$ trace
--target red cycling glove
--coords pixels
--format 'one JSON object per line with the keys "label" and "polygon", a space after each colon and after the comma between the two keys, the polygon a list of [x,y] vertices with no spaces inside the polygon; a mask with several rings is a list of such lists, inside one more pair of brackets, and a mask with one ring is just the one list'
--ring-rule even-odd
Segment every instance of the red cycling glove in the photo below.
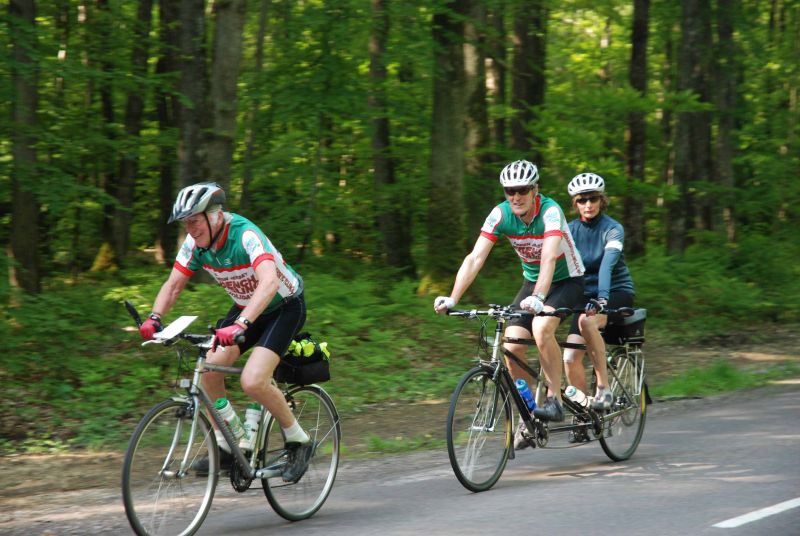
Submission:
{"label": "red cycling glove", "polygon": [[236,337],[244,332],[243,328],[236,324],[235,324],[216,330],[214,342],[212,344],[212,351],[216,351],[217,345],[226,347],[234,345]]}
{"label": "red cycling glove", "polygon": [[139,329],[141,337],[145,340],[151,340],[156,332],[162,331],[162,324],[160,319],[156,314],[151,314],[141,325]]}

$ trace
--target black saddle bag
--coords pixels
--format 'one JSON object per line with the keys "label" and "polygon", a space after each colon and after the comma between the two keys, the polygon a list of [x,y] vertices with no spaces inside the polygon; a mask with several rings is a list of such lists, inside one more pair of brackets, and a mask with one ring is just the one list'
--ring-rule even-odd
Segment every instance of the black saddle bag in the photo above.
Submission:
{"label": "black saddle bag", "polygon": [[317,343],[308,332],[301,332],[295,336],[293,341],[274,373],[274,378],[276,382],[300,385],[306,385],[325,382],[330,380],[330,353],[327,348],[327,342]]}

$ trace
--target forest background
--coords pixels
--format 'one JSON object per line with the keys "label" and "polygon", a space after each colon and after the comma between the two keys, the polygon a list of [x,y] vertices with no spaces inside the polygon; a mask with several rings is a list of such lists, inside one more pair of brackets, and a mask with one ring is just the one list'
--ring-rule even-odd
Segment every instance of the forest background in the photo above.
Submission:
{"label": "forest background", "polygon": [[[310,329],[334,349],[334,378],[329,387],[345,411],[357,411],[370,404],[445,397],[474,354],[476,326],[432,315],[433,296],[448,292],[456,271],[492,207],[503,199],[497,176],[504,163],[524,157],[540,166],[542,193],[555,198],[572,218],[565,184],[577,173],[591,170],[606,178],[611,216],[625,224],[626,256],[634,275],[638,304],[649,309],[649,341],[726,341],[767,336],[774,327],[797,324],[800,310],[800,180],[798,88],[800,84],[800,0],[425,0],[10,0],[0,25],[0,105],[7,120],[0,122],[0,239],[6,244],[0,293],[4,417],[0,418],[0,449],[117,444],[174,379],[174,356],[141,347],[121,302],[127,298],[146,313],[174,258],[181,228],[165,224],[178,188],[202,180],[216,180],[228,191],[228,208],[257,222],[306,281]],[[519,263],[510,247],[500,244],[462,304],[508,303],[521,282]],[[199,314],[203,326],[214,322],[229,306],[226,294],[200,280],[189,288],[170,315]]]}

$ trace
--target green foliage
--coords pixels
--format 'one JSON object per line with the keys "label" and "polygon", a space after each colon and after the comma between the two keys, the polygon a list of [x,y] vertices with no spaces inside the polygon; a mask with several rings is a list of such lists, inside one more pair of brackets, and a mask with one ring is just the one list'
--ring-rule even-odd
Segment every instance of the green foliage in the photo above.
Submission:
{"label": "green foliage", "polygon": [[723,360],[717,360],[708,366],[692,368],[681,375],[662,384],[651,386],[651,396],[659,399],[677,397],[703,397],[743,389],[757,387],[773,381],[800,374],[800,366],[794,363],[785,366],[759,371],[744,371],[733,366],[730,362]]}
{"label": "green foliage", "polygon": [[783,242],[781,247],[772,249],[767,245],[772,241],[764,236],[752,235],[738,245],[725,244],[717,234],[696,235],[696,243],[682,256],[674,258],[652,249],[645,258],[629,262],[636,288],[636,304],[648,309],[648,327],[670,334],[672,338],[690,340],[702,337],[721,337],[741,329],[743,317],[755,323],[797,320],[800,308],[796,300],[786,300],[787,296],[800,295],[797,263],[793,261],[800,252],[797,245]]}
{"label": "green foliage", "polygon": [[[13,295],[10,306],[0,309],[3,340],[7,342],[0,374],[8,404],[0,420],[1,450],[51,450],[73,446],[122,448],[136,422],[152,404],[172,394],[178,375],[175,349],[140,345],[139,335],[121,302],[127,298],[143,313],[148,311],[162,280],[157,270],[147,268],[119,272],[113,277],[89,277],[70,285],[54,280],[40,297]],[[314,268],[303,266],[309,312],[305,328],[319,341],[328,341],[332,354],[332,380],[326,386],[343,414],[357,412],[376,404],[400,404],[448,398],[459,376],[476,360],[479,322],[433,315],[430,297],[418,297],[412,280],[396,280],[390,272],[365,270],[355,263]],[[779,289],[759,289],[735,278],[729,268],[715,267],[714,256],[696,248],[684,259],[671,259],[654,255],[634,265],[638,294],[636,303],[650,310],[648,330],[657,341],[668,339],[670,333],[679,333],[684,343],[738,327],[742,317],[762,327],[772,318],[767,312],[781,310],[759,299],[768,294],[779,296]],[[185,290],[166,321],[185,313],[200,315],[193,328],[201,332],[230,308],[229,297],[216,285],[193,284]],[[484,307],[488,302],[509,303],[521,280],[516,266],[495,257],[479,281],[480,285],[464,299],[463,307]],[[391,451],[430,447],[430,438],[372,439],[373,445]],[[692,394],[692,383],[681,380],[658,392]],[[724,369],[715,372],[725,389],[750,385],[739,379],[728,380]],[[227,383],[234,401],[245,400],[236,378],[231,377]]]}
{"label": "green foliage", "polygon": [[368,444],[370,452],[379,452],[384,454],[399,453],[403,453],[418,450],[441,449],[446,448],[445,440],[433,438],[430,434],[425,434],[427,435],[410,437],[397,436],[389,439],[373,435],[368,436]]}
{"label": "green foliage", "polygon": [[[178,131],[159,124],[155,96],[161,92],[192,105],[176,88],[177,74],[154,71],[163,48],[155,21],[147,40],[135,37],[137,3],[114,0],[101,4],[37,1],[37,24],[23,31],[39,76],[37,123],[25,126],[36,139],[37,177],[23,182],[41,203],[41,260],[46,283],[42,296],[24,296],[0,282],[0,336],[7,345],[0,374],[14,408],[1,420],[3,435],[29,448],[120,441],[147,405],[170,392],[175,375],[175,355],[160,348],[142,348],[121,303],[126,298],[147,312],[163,278],[153,259],[161,185],[176,187],[160,169],[177,169]],[[743,325],[794,322],[800,315],[800,244],[794,231],[800,221],[800,199],[797,92],[800,69],[796,60],[798,9],[785,9],[779,26],[770,21],[769,2],[741,5],[735,16],[738,84],[735,114],[733,188],[709,181],[692,183],[696,195],[732,208],[733,238],[719,230],[693,234],[694,244],[677,258],[664,255],[668,203],[678,192],[668,184],[675,113],[713,109],[694,94],[676,91],[680,2],[653,2],[650,17],[648,92],[642,97],[629,88],[632,4],[616,0],[567,0],[551,7],[547,28],[547,95],[528,131],[540,140],[542,191],[567,207],[566,182],[576,173],[592,169],[607,178],[612,216],[622,221],[625,195],[644,202],[648,242],[645,256],[629,260],[637,290],[637,305],[649,308],[649,333],[686,342],[747,332]],[[374,19],[365,2],[312,0],[304,2],[272,2],[267,16],[262,65],[255,67],[259,3],[249,3],[237,100],[239,119],[230,192],[236,209],[246,170],[252,173],[247,217],[258,223],[308,281],[309,329],[334,350],[332,391],[343,409],[445,396],[475,353],[476,324],[431,315],[430,297],[417,296],[418,282],[402,280],[381,265],[382,241],[377,222],[388,206],[377,201],[372,166],[369,37]],[[409,213],[413,263],[422,267],[427,254],[433,57],[430,22],[441,2],[390,2],[390,28],[384,60],[388,72],[385,84],[394,173],[393,201]],[[102,243],[106,209],[117,203],[112,180],[118,173],[119,157],[139,151],[128,268],[113,275],[68,279],[89,268]],[[521,282],[518,260],[510,247],[500,243],[463,302],[466,307],[510,302]],[[11,121],[0,121],[0,242],[9,242],[14,179],[25,179],[13,166]],[[228,309],[228,298],[216,286],[190,285],[167,321],[182,313],[198,314],[202,330]],[[631,112],[644,112],[648,126],[644,182],[628,184],[626,133]],[[24,67],[10,53],[0,56],[0,109],[11,118],[14,70]],[[133,137],[124,130],[125,100],[130,91],[143,95],[142,134]],[[466,183],[468,197],[501,201],[495,171]],[[494,139],[481,148],[496,171],[504,160],[528,157]],[[504,16],[508,34],[514,2],[486,1],[491,17]],[[132,61],[133,46],[149,44],[148,72],[136,73]],[[489,109],[492,120],[509,120],[515,114],[509,96]],[[497,36],[492,24],[481,34],[505,38],[507,78],[512,64],[510,35]],[[472,245],[479,229],[472,228],[451,243]],[[8,30],[0,32],[0,45],[9,52],[14,47]],[[443,206],[452,218],[462,217],[463,207]],[[7,270],[12,261],[0,256],[0,269]],[[255,142],[250,155],[246,141],[251,131]],[[9,29],[8,13],[1,13],[0,24]],[[27,439],[13,435],[29,429]]]}

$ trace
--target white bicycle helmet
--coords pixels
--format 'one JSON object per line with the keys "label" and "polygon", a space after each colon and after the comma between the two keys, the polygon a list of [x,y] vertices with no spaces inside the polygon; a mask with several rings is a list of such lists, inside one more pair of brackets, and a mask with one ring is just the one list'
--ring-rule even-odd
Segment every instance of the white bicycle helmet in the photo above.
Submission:
{"label": "white bicycle helmet", "polygon": [[571,197],[586,192],[599,192],[603,193],[605,188],[605,183],[603,178],[596,174],[592,173],[583,173],[574,177],[568,184],[568,192]]}
{"label": "white bicycle helmet", "polygon": [[171,223],[177,220],[182,220],[194,215],[204,212],[216,205],[221,205],[225,203],[226,197],[224,190],[217,184],[212,182],[205,182],[185,187],[179,192],[173,207],[172,214],[167,223]]}
{"label": "white bicycle helmet", "polygon": [[527,160],[517,160],[505,166],[501,172],[499,178],[501,184],[504,188],[507,187],[533,186],[539,181],[539,175],[537,167]]}

